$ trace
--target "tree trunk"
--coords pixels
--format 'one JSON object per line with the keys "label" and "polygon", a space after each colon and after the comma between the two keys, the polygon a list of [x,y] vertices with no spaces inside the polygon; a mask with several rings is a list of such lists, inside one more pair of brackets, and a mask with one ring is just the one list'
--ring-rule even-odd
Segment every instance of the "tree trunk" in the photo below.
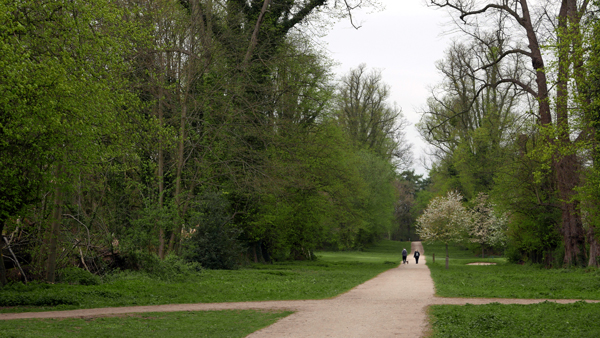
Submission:
{"label": "tree trunk", "polygon": [[[187,122],[187,91],[183,98],[181,113],[177,159],[176,179],[175,196],[175,203],[178,211],[182,211],[183,209],[181,205],[182,183],[182,174],[185,163],[184,153],[185,139],[186,135],[185,130]],[[171,235],[169,243],[169,252],[172,252],[177,246],[176,242],[178,241],[182,230],[181,222],[178,223]],[[180,215],[183,219],[184,214],[180,213]]]}
{"label": "tree trunk", "polygon": [[[3,242],[1,243],[0,244],[0,286],[3,286],[7,284],[6,269],[4,263],[4,259],[2,253],[3,246]],[[6,219],[0,217],[0,236],[2,235],[5,224]]]}
{"label": "tree trunk", "polygon": [[600,244],[599,244],[597,239],[596,238],[596,233],[595,229],[596,228],[591,225],[587,232],[587,236],[589,245],[589,255],[588,266],[597,267],[599,266],[598,258],[600,255]]}
{"label": "tree trunk", "polygon": [[[61,222],[62,210],[62,192],[58,182],[55,191],[55,197],[53,214],[51,226],[48,236],[48,241],[49,245],[48,252],[48,256],[46,266],[46,281],[51,283],[55,282],[55,276],[57,252],[57,244]],[[56,178],[60,177],[60,173],[62,172],[62,165],[58,164],[56,172],[57,172]]]}
{"label": "tree trunk", "polygon": [[583,264],[585,260],[585,239],[583,226],[579,211],[579,203],[571,200],[574,194],[574,189],[579,183],[577,168],[578,168],[577,161],[574,155],[567,155],[556,162],[556,176],[559,192],[562,217],[561,231],[565,248],[564,265],[569,266],[575,264]]}
{"label": "tree trunk", "polygon": [[[158,163],[158,172],[159,196],[158,206],[160,211],[163,211],[164,201],[164,156],[162,136],[159,136]],[[161,260],[164,259],[165,253],[165,235],[163,225],[161,221],[158,225],[159,229],[159,242],[158,255]],[[163,119],[162,96],[163,94],[161,84],[159,86],[158,115],[160,128],[162,128],[164,123]]]}
{"label": "tree trunk", "polygon": [[579,165],[576,155],[561,155],[560,151],[571,147],[568,104],[569,98],[569,87],[570,71],[572,62],[571,55],[571,36],[577,31],[579,18],[577,12],[576,0],[562,0],[558,18],[558,69],[556,99],[556,128],[558,133],[556,141],[559,147],[557,157],[554,162],[554,167],[559,194],[562,217],[561,231],[565,248],[564,265],[569,266],[575,264],[585,264],[585,239],[583,226],[579,210],[579,203],[571,200],[575,193],[574,189],[579,185]]}
{"label": "tree trunk", "polygon": [[448,269],[449,267],[449,258],[448,247],[448,243],[446,243],[446,257],[445,268]]}
{"label": "tree trunk", "polygon": [[254,30],[243,62],[244,69],[248,64],[251,58],[253,51],[256,46],[258,42],[258,36],[259,32],[264,16],[266,13],[270,4],[270,0],[264,0],[262,8],[258,18],[255,24]]}
{"label": "tree trunk", "polygon": [[532,64],[532,66],[536,73],[536,78],[537,92],[536,99],[538,100],[539,108],[539,121],[541,125],[548,125],[552,122],[547,81],[545,66],[541,50],[534,25],[534,23],[531,18],[527,0],[520,0],[523,12],[522,17],[523,19],[520,24],[525,29],[528,41],[528,46],[531,52],[530,57]]}
{"label": "tree trunk", "polygon": [[258,260],[256,248],[256,244],[253,244],[252,248],[253,250],[253,255],[254,263],[258,263]]}

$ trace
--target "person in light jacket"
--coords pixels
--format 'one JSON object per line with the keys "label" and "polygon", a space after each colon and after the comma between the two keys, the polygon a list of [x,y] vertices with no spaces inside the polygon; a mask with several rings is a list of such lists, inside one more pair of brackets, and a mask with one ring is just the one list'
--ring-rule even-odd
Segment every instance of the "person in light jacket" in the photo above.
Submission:
{"label": "person in light jacket", "polygon": [[402,254],[403,264],[407,263],[407,250],[404,248],[402,252]]}

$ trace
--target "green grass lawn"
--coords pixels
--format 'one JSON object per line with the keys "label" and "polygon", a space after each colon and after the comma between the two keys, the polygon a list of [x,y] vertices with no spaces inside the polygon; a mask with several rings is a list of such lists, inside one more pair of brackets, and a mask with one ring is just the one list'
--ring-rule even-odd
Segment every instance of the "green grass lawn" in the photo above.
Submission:
{"label": "green grass lawn", "polygon": [[[445,249],[442,244],[432,245],[424,244],[425,253],[427,257],[427,263],[434,281],[437,295],[445,297],[475,297],[498,298],[530,298],[569,299],[589,299],[600,300],[600,270],[575,268],[571,269],[546,269],[540,266],[522,265],[508,263],[502,258],[489,258],[483,259],[475,257],[470,251],[454,247],[449,247],[449,269],[445,270]],[[482,266],[471,266],[467,263],[480,262],[494,262],[498,265]],[[436,254],[435,264],[431,258],[432,253]]]}
{"label": "green grass lawn", "polygon": [[0,312],[14,312],[60,310],[85,308],[184,303],[231,302],[246,301],[318,299],[329,298],[347,291],[354,287],[399,264],[401,247],[408,243],[385,241],[362,252],[317,252],[318,261],[283,262],[272,264],[255,264],[239,270],[204,270],[200,273],[187,276],[184,280],[166,281],[155,279],[139,273],[122,273],[99,285],[37,284],[16,284],[5,287],[0,293]]}
{"label": "green grass lawn", "polygon": [[244,337],[253,332],[269,325],[291,313],[287,312],[273,311],[266,312],[248,310],[240,311],[228,311],[175,312],[165,313],[146,313],[112,317],[56,319],[35,319],[0,321],[0,336],[25,338],[30,337],[142,337],[148,338],[158,337]]}
{"label": "green grass lawn", "polygon": [[[600,269],[546,269],[539,266],[511,264],[506,262],[503,258],[476,258],[469,250],[456,246],[449,246],[449,269],[445,270],[445,246],[441,244],[432,245],[424,243],[425,253],[438,296],[449,297],[524,298],[575,299],[600,299]],[[503,305],[499,304],[458,306],[452,305],[437,305],[430,308],[430,320],[433,337],[600,337],[600,304],[589,304],[581,302],[563,305],[549,302],[539,304],[527,305]],[[473,262],[494,262],[498,265],[482,266],[468,266]],[[435,264],[431,256],[434,252],[436,257]]]}
{"label": "green grass lawn", "polygon": [[399,265],[401,258],[401,254],[403,247],[410,251],[410,242],[382,241],[376,245],[365,249],[362,251],[349,251],[327,252],[316,252],[319,261],[324,262],[356,262],[363,263]]}
{"label": "green grass lawn", "polygon": [[600,304],[595,304],[580,302],[572,304],[558,304],[550,302],[528,305],[503,305],[496,303],[484,305],[467,305],[463,306],[451,305],[433,305],[429,310],[432,326],[432,338],[442,337],[446,338],[457,337],[463,338],[478,337],[498,338],[517,337],[554,337],[558,338],[571,337],[600,337]]}
{"label": "green grass lawn", "polygon": [[[287,262],[264,265],[257,264],[235,271],[208,270],[169,282],[160,280],[138,273],[122,273],[107,279],[105,283],[99,285],[35,284],[24,285],[20,284],[9,285],[0,291],[0,312],[40,311],[103,307],[181,303],[224,302],[272,300],[316,299],[329,298],[347,291],[389,269],[399,265],[402,247],[409,246],[408,243],[384,241],[361,252],[316,252],[318,260],[309,262]],[[118,337],[243,337],[290,314],[289,312],[229,311],[208,311],[202,312],[152,313],[88,319],[35,319],[0,321],[0,337]]]}

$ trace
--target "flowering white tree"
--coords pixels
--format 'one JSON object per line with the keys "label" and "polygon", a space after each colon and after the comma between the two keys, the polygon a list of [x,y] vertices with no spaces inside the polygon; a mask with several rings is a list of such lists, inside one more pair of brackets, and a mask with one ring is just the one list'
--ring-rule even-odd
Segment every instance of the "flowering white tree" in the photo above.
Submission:
{"label": "flowering white tree", "polygon": [[483,193],[479,193],[476,199],[473,207],[470,211],[471,217],[468,234],[469,234],[469,242],[480,244],[482,249],[482,259],[484,255],[485,246],[492,247],[505,244],[507,238],[506,233],[506,229],[508,222],[508,216],[504,213],[499,213],[494,210],[494,204],[489,201],[489,197]]}
{"label": "flowering white tree", "polygon": [[416,228],[419,235],[423,240],[433,242],[439,241],[446,245],[446,270],[448,267],[448,243],[453,242],[459,242],[463,240],[470,227],[471,218],[471,214],[463,205],[461,201],[463,198],[460,193],[453,191],[442,197],[437,197],[432,200],[422,215],[417,219]]}

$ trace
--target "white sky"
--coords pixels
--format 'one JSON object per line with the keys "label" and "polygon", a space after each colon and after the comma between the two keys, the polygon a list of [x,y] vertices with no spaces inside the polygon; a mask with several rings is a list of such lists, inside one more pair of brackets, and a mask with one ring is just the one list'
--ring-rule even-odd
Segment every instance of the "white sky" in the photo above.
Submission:
{"label": "white sky", "polygon": [[435,67],[435,62],[443,58],[443,53],[449,44],[450,36],[442,34],[448,30],[442,26],[450,20],[446,11],[427,7],[424,0],[380,0],[386,8],[382,11],[369,14],[357,12],[354,17],[355,24],[361,24],[361,28],[357,30],[351,26],[349,20],[343,20],[335,25],[331,31],[324,39],[333,59],[341,63],[335,71],[340,76],[364,62],[369,69],[376,68],[382,70],[383,81],[391,87],[391,101],[398,103],[404,114],[411,124],[407,130],[408,140],[413,146],[415,162],[413,166],[417,174],[428,174],[419,159],[424,153],[425,144],[413,125],[420,120],[419,108],[424,107],[430,92],[428,88],[440,82],[441,78]]}

